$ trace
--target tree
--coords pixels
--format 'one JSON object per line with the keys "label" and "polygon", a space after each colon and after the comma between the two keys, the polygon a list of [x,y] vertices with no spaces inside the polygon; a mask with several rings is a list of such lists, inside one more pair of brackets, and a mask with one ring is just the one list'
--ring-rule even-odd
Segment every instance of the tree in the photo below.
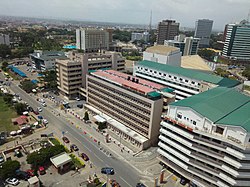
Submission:
{"label": "tree", "polygon": [[250,79],[250,67],[249,67],[245,69],[242,73],[243,77],[244,75],[249,81]]}
{"label": "tree", "polygon": [[9,177],[13,177],[15,175],[15,171],[20,168],[20,163],[18,161],[14,160],[15,161],[9,160],[8,160],[1,165],[3,167],[0,167],[0,177],[3,181],[4,180]]}
{"label": "tree", "polygon": [[97,122],[98,127],[98,131],[99,129],[100,131],[107,128],[107,126],[106,122]]}
{"label": "tree", "polygon": [[11,104],[12,104],[13,95],[9,94],[4,94],[3,99],[5,103],[10,105]]}
{"label": "tree", "polygon": [[3,71],[5,71],[6,73],[8,65],[8,62],[5,61],[2,63],[2,67],[1,67]]}
{"label": "tree", "polygon": [[22,115],[24,111],[28,110],[27,109],[27,105],[23,103],[17,103],[14,105],[15,111],[16,109],[17,114]]}
{"label": "tree", "polygon": [[84,120],[87,121],[89,120],[89,115],[87,111],[85,111]]}
{"label": "tree", "polygon": [[11,50],[8,45],[2,44],[0,44],[0,57],[2,58],[6,58],[11,55]]}
{"label": "tree", "polygon": [[36,88],[36,85],[29,80],[26,80],[22,82],[21,85],[23,86],[21,86],[23,90],[24,90],[28,93],[32,92],[32,90]]}
{"label": "tree", "polygon": [[198,55],[199,55],[205,59],[211,61],[213,61],[215,54],[215,52],[211,50],[206,49],[202,49],[198,51]]}

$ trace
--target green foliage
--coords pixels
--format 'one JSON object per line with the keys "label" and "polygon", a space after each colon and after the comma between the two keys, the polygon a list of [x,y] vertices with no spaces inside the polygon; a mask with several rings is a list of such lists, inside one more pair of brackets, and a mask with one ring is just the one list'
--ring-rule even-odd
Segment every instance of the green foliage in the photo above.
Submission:
{"label": "green foliage", "polygon": [[42,79],[46,82],[45,87],[46,89],[53,90],[57,90],[56,74],[56,71],[52,70],[53,71],[48,71],[44,72],[45,77]]}
{"label": "green foliage", "polygon": [[23,103],[17,103],[14,105],[15,111],[16,109],[17,114],[22,115],[24,111],[28,110],[27,109],[27,105]]}
{"label": "green foliage", "polygon": [[8,62],[5,61],[2,63],[2,67],[1,67],[3,71],[5,71],[6,73],[8,65]]}
{"label": "green foliage", "polygon": [[11,54],[11,50],[8,45],[2,44],[0,44],[0,57],[2,58],[6,58],[10,56]]}
{"label": "green foliage", "polygon": [[84,167],[85,165],[82,161],[73,154],[68,155],[72,158],[72,162],[73,162],[75,167],[80,168]]}
{"label": "green foliage", "polygon": [[107,126],[106,122],[96,122],[96,123],[98,126],[98,130],[102,131],[102,130],[107,128]]}
{"label": "green foliage", "polygon": [[215,71],[216,74],[221,76],[224,77],[229,77],[230,73],[227,71],[220,68],[217,68]]}
{"label": "green foliage", "polygon": [[199,55],[203,58],[210,61],[213,61],[215,54],[215,52],[211,50],[205,49],[201,49],[198,51],[198,55]]}
{"label": "green foliage", "polygon": [[47,148],[43,148],[38,151],[39,152],[34,152],[28,155],[27,158],[27,163],[32,165],[33,168],[38,168],[38,166],[45,165],[49,164],[50,160],[50,158],[65,151],[64,146],[62,145],[56,145]]}
{"label": "green foliage", "polygon": [[100,178],[96,178],[93,180],[96,185],[97,185],[101,184],[100,180],[98,179]]}
{"label": "green foliage", "polygon": [[87,121],[89,120],[89,115],[87,111],[85,111],[84,120]]}
{"label": "green foliage", "polygon": [[13,95],[9,94],[4,94],[3,97],[4,102],[9,105],[13,104],[12,103]]}
{"label": "green foliage", "polygon": [[122,31],[118,29],[114,31],[113,34],[113,40],[118,40],[123,42],[127,42],[131,40],[131,32],[127,31]]}
{"label": "green foliage", "polygon": [[242,73],[243,77],[244,75],[249,81],[250,79],[250,67],[249,67],[245,69]]}
{"label": "green foliage", "polygon": [[34,52],[33,48],[29,47],[20,47],[12,51],[11,57],[14,58],[20,58],[27,57],[29,54]]}
{"label": "green foliage", "polygon": [[33,91],[31,90],[36,88],[36,85],[29,80],[24,80],[21,84],[22,89],[24,90],[28,93],[32,92]]}
{"label": "green foliage", "polygon": [[4,180],[5,179],[9,177],[13,177],[15,175],[15,171],[20,168],[20,163],[18,161],[14,160],[15,161],[9,160],[5,162],[1,165],[3,167],[0,167],[0,178]]}

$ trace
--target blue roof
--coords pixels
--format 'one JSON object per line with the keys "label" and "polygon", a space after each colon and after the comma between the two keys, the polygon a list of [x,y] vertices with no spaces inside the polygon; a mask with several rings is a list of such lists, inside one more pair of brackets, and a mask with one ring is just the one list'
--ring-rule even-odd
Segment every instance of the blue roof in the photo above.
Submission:
{"label": "blue roof", "polygon": [[31,83],[37,84],[38,82],[39,81],[34,79],[30,81],[33,82]]}
{"label": "blue roof", "polygon": [[20,70],[12,65],[8,66],[12,71],[16,73],[20,76],[23,77],[27,77],[25,73]]}

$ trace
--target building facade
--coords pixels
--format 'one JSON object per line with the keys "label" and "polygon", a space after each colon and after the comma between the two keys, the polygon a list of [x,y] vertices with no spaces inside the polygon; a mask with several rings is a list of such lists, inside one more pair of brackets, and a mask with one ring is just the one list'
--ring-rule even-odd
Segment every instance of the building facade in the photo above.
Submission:
{"label": "building facade", "polygon": [[164,86],[120,72],[112,70],[97,70],[87,75],[87,104],[92,106],[88,108],[95,113],[100,115],[106,119],[109,129],[119,134],[121,138],[130,142],[140,149],[145,149],[157,143],[158,142],[159,126],[161,118],[161,114],[163,109],[163,98],[160,92],[165,92]]}
{"label": "building facade", "polygon": [[193,183],[200,187],[245,187],[250,185],[250,175],[249,171],[250,167],[250,118],[249,114],[250,108],[250,97],[244,95],[234,88],[228,88],[218,87],[183,100],[170,104],[167,115],[162,119],[158,147],[158,151],[162,162],[185,178],[189,179]]}
{"label": "building facade", "polygon": [[205,19],[200,19],[196,21],[195,28],[195,32],[194,36],[195,38],[199,38],[200,40],[200,47],[207,47],[209,46],[209,42],[212,29],[213,24],[213,20]]}
{"label": "building facade", "polygon": [[0,33],[0,44],[4,44],[9,46],[10,44],[10,42],[9,35],[3,34]]}
{"label": "building facade", "polygon": [[103,50],[108,50],[109,48],[110,39],[109,38],[110,34],[109,32],[105,30],[89,29],[76,29],[76,48],[79,49],[83,50],[85,52],[97,52]]}
{"label": "building facade", "polygon": [[164,40],[173,40],[176,35],[177,37],[179,30],[179,23],[178,23],[174,20],[164,20],[160,22],[159,22],[157,30],[157,37],[156,41],[158,45],[162,45],[164,44]]}
{"label": "building facade", "polygon": [[165,46],[171,46],[179,48],[181,53],[182,53],[182,56],[192,55],[196,55],[198,51],[199,43],[200,39],[198,38],[189,37],[185,37],[183,41],[171,40],[165,40],[164,43]]}
{"label": "building facade", "polygon": [[172,66],[164,64],[157,63],[150,61],[145,60],[139,62],[134,65],[133,75],[154,82],[164,85],[175,90],[176,96],[176,100],[181,100],[191,96],[218,86],[229,87],[241,86],[239,81],[233,80],[210,74],[199,71],[177,67]]}
{"label": "building facade", "polygon": [[180,49],[175,47],[169,46],[160,45],[156,45],[148,48],[143,53],[143,60],[147,60],[152,61],[163,64],[166,64],[174,66],[180,66],[181,62],[181,54]]}
{"label": "building facade", "polygon": [[242,21],[241,23],[237,24],[230,24],[226,25],[225,34],[225,41],[223,50],[222,54],[223,56],[232,59],[239,60],[243,60],[249,61],[250,59],[250,23],[246,21]]}
{"label": "building facade", "polygon": [[144,40],[142,41],[148,42],[149,38],[149,33],[148,32],[138,33],[134,33],[134,31],[131,35],[131,41],[139,40],[137,41]]}
{"label": "building facade", "polygon": [[119,53],[113,52],[107,52],[104,54],[86,53],[82,53],[70,52],[67,59],[59,60],[56,61],[57,84],[61,94],[69,98],[72,98],[81,95],[86,97],[86,76],[89,71],[100,69],[112,69],[120,71],[125,71],[125,60]]}
{"label": "building facade", "polygon": [[38,51],[31,54],[30,53],[30,58],[32,62],[32,67],[40,71],[55,70],[56,59],[65,59],[67,58],[64,53],[65,52],[57,51]]}

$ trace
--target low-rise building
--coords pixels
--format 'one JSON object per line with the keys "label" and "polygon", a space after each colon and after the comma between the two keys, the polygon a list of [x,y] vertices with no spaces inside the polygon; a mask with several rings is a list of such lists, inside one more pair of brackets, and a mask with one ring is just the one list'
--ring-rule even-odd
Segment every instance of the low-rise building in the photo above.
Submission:
{"label": "low-rise building", "polygon": [[38,70],[41,71],[51,70],[55,70],[55,64],[56,64],[55,60],[58,59],[66,59],[64,52],[58,51],[38,51],[31,54],[30,53],[30,58],[32,62],[32,66],[33,68]]}
{"label": "low-rise building", "polygon": [[229,187],[233,186],[238,187],[245,187],[250,185],[250,176],[249,172],[250,166],[250,117],[249,113],[250,109],[250,98],[234,88],[218,87],[180,101],[170,104],[167,114],[161,123],[160,136],[159,135],[158,151],[162,162],[186,178],[200,187]]}
{"label": "low-rise building", "polygon": [[145,149],[157,143],[158,142],[159,126],[163,109],[164,103],[169,101],[163,101],[162,93],[172,91],[166,89],[165,86],[113,70],[98,70],[90,73],[87,77],[87,103],[86,107],[96,114],[100,115],[102,118],[106,119],[109,129],[115,133],[118,133],[121,138],[133,144],[140,149]]}
{"label": "low-rise building", "polygon": [[139,62],[134,65],[133,75],[142,78],[161,84],[165,85],[170,88],[174,89],[176,94],[176,100],[180,100],[191,96],[210,89],[218,86],[229,87],[233,87],[241,84],[238,80],[233,80],[210,74],[195,70],[187,69],[154,62],[145,60]]}
{"label": "low-rise building", "polygon": [[89,71],[100,69],[111,69],[121,71],[125,71],[125,60],[119,53],[113,52],[106,52],[105,54],[99,53],[82,53],[70,52],[67,59],[61,59],[63,60],[57,59],[56,62],[56,66],[57,82],[58,88],[61,94],[69,98],[72,98],[81,95],[86,97],[86,76]]}
{"label": "low-rise building", "polygon": [[156,45],[148,48],[143,53],[143,60],[147,60],[152,61],[163,64],[166,64],[179,67],[181,63],[181,54],[180,49],[175,47],[169,46],[160,45]]}
{"label": "low-rise building", "polygon": [[146,42],[148,42],[149,38],[149,33],[148,32],[144,32],[140,33],[133,32],[131,35],[131,41],[137,41],[135,40],[139,41],[142,40]]}

